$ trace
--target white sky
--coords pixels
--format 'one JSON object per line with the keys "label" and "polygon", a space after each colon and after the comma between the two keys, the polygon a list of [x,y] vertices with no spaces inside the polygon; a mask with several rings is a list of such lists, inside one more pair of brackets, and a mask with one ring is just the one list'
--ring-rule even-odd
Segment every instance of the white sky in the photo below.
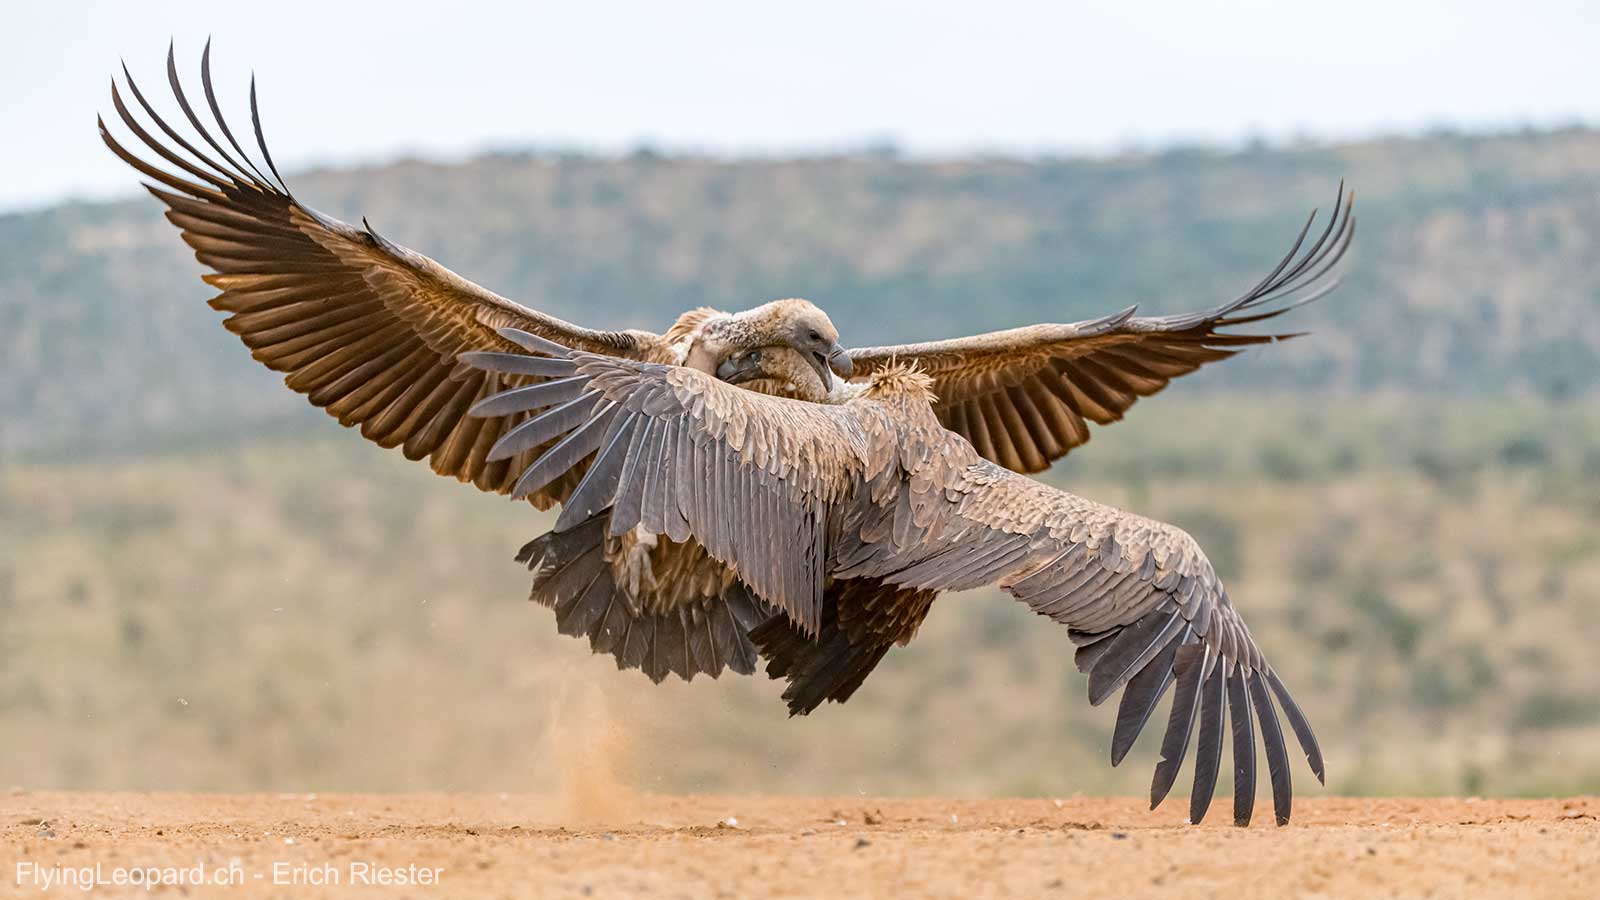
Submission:
{"label": "white sky", "polygon": [[332,0],[74,2],[5,0],[0,49],[0,213],[68,198],[131,195],[136,179],[100,145],[92,126],[96,111],[112,116],[107,83],[122,57],[159,109],[169,110],[163,65],[168,38],[176,36],[182,75],[195,79],[203,39],[214,35],[213,66],[225,110],[243,115],[248,72],[257,72],[268,139],[281,169],[379,160],[406,153],[454,159],[483,149],[541,145],[621,152],[644,140],[668,149],[734,154],[816,151],[891,140],[914,154],[1092,152],[1187,141],[1228,144],[1255,136],[1340,138],[1448,125],[1470,129],[1600,122],[1600,14],[1582,2],[1347,0],[1337,3],[1054,2],[724,2],[384,3],[365,8]]}

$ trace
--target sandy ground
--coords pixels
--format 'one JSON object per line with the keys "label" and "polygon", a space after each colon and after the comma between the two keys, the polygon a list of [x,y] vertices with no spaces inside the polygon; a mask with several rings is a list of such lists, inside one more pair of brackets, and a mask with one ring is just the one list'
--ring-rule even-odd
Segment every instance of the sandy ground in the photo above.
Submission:
{"label": "sandy ground", "polygon": [[[1202,827],[1182,826],[1178,807],[1151,813],[1134,799],[985,800],[770,797],[580,797],[586,816],[573,817],[571,801],[516,795],[208,795],[15,792],[0,797],[0,883],[35,896],[53,874],[52,895],[83,895],[62,880],[95,871],[106,882],[152,867],[180,867],[186,879],[198,874],[219,884],[157,888],[160,896],[322,896],[689,897],[1003,896],[1456,897],[1495,896],[1595,897],[1600,890],[1600,798],[1534,801],[1304,798],[1296,803],[1294,824],[1280,829],[1265,821],[1245,831],[1228,826],[1224,809]],[[93,896],[144,895],[145,887],[105,884]]]}

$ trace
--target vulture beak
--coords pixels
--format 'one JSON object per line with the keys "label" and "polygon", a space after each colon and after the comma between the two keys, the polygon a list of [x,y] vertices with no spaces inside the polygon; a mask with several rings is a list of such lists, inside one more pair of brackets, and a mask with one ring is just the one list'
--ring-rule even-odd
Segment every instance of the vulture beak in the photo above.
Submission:
{"label": "vulture beak", "polygon": [[853,363],[848,351],[841,344],[835,343],[825,355],[819,352],[814,354],[818,367],[818,373],[824,385],[831,384],[827,370],[830,369],[844,379],[848,379],[853,374]]}
{"label": "vulture beak", "polygon": [[737,385],[760,377],[762,373],[760,366],[761,351],[752,352],[730,357],[719,364],[715,374],[718,379],[729,384]]}

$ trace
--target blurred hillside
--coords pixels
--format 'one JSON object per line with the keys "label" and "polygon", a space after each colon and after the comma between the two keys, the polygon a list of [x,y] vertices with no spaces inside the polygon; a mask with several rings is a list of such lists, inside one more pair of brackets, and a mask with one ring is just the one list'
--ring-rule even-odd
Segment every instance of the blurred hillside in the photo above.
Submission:
{"label": "blurred hillside", "polygon": [[[1045,476],[1074,491],[1179,523],[1199,537],[1263,646],[1319,729],[1334,791],[1401,793],[1600,792],[1600,694],[1591,659],[1600,634],[1600,407],[1600,133],[1574,131],[1088,161],[911,163],[888,156],[730,163],[695,159],[496,156],[453,167],[418,163],[289,178],[308,204],[378,230],[513,298],[590,325],[656,327],[701,302],[732,309],[791,294],[819,301],[853,344],[919,339],[1102,314],[1138,301],[1150,313],[1200,308],[1240,292],[1272,266],[1312,206],[1327,206],[1342,175],[1358,190],[1359,232],[1346,287],[1284,323],[1314,336],[1216,365],[1147,400]],[[653,686],[555,633],[550,613],[523,604],[528,578],[509,556],[549,522],[524,506],[481,495],[342,431],[254,363],[206,307],[198,266],[150,200],[0,217],[0,734],[0,786],[319,790],[550,788],[568,757],[624,757],[642,787],[667,790],[996,794],[1140,792],[1158,753],[1149,734],[1118,771],[1105,766],[1115,708],[1089,709],[1065,633],[993,591],[941,600],[916,643],[892,653],[851,703],[791,721],[765,678]],[[583,725],[599,705],[615,727]]]}
{"label": "blurred hillside", "polygon": [[[1488,137],[1453,136],[1227,154],[1187,151],[1106,160],[909,162],[885,155],[734,163],[638,154],[623,160],[507,154],[451,166],[412,163],[293,177],[296,194],[318,209],[354,221],[365,213],[381,232],[514,299],[593,326],[664,328],[678,311],[705,303],[735,310],[781,296],[807,296],[827,309],[852,345],[934,338],[1041,321],[1073,321],[1139,302],[1148,313],[1198,309],[1239,293],[1276,262],[1310,209],[1330,203],[1340,176],[1357,189],[1360,226],[1348,285],[1332,300],[1298,312],[1289,327],[1314,330],[1318,337],[1209,370],[1185,383],[1185,391],[1225,385],[1358,390],[1399,388],[1451,394],[1580,392],[1600,379],[1600,133],[1573,131]],[[310,422],[315,417],[272,376],[251,366],[201,302],[211,293],[198,279],[199,268],[150,199],[107,206],[72,206],[0,219],[0,414],[0,449],[14,452],[169,441]]]}
{"label": "blurred hillside", "polygon": [[[1118,770],[1106,765],[1115,704],[1091,709],[1064,630],[994,590],[944,597],[912,645],[892,651],[852,701],[790,720],[779,698],[782,684],[760,677],[652,684],[554,631],[553,614],[525,602],[528,576],[510,556],[551,521],[522,505],[483,496],[329,426],[318,439],[276,439],[141,458],[10,466],[0,483],[0,719],[0,786],[292,790],[547,790],[592,767],[619,766],[637,786],[660,791],[1005,795],[1140,793],[1148,788],[1160,731],[1155,726]],[[1593,793],[1600,790],[1600,704],[1592,658],[1600,637],[1600,412],[1479,401],[1428,409],[1382,397],[1303,409],[1235,394],[1129,418],[1050,474],[1059,485],[1181,524],[1201,540],[1255,634],[1314,722],[1328,759],[1330,791],[1350,793]],[[1295,774],[1301,792],[1320,792],[1302,766]]]}

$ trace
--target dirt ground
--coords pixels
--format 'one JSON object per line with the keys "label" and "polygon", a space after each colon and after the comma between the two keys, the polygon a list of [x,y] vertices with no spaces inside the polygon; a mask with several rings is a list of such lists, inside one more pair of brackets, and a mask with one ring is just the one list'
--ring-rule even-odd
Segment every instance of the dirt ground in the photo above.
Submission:
{"label": "dirt ground", "polygon": [[1181,804],[1152,813],[1136,800],[1082,798],[966,801],[933,799],[618,796],[557,799],[515,795],[216,795],[15,792],[0,796],[0,881],[24,894],[79,894],[86,873],[103,882],[93,896],[146,895],[142,872],[156,869],[155,880],[206,879],[210,884],[157,885],[161,896],[620,897],[1045,897],[1118,896],[1341,897],[1596,896],[1600,869],[1600,798],[1534,800],[1305,798],[1297,801],[1293,825],[1276,829],[1264,807],[1248,831],[1229,827],[1225,808],[1200,828],[1181,825]]}

